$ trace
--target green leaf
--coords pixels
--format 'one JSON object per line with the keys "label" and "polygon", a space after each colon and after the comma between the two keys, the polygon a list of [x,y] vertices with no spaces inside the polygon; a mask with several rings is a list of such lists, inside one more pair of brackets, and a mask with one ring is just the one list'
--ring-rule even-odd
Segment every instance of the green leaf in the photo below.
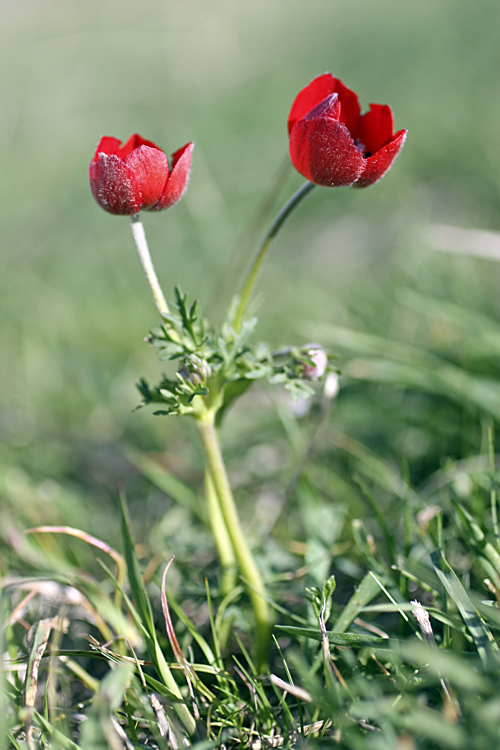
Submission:
{"label": "green leaf", "polygon": [[[285,387],[289,392],[292,400],[297,401],[302,398],[303,399],[308,399],[312,397],[315,392],[313,387],[307,383],[300,380],[294,379],[288,379],[285,383]],[[268,381],[271,382],[271,379]]]}
{"label": "green leaf", "polygon": [[[146,634],[146,644],[149,655],[158,673],[162,678],[170,691],[180,700],[183,700],[178,685],[174,679],[158,643],[154,626],[154,622],[150,602],[141,575],[133,541],[131,534],[127,508],[124,494],[120,491],[120,501],[122,521],[122,535],[124,546],[124,554],[127,566],[129,582],[133,600],[139,617]],[[190,712],[182,702],[174,706],[177,713],[184,726],[191,735],[196,729],[196,724]]]}
{"label": "green leaf", "polygon": [[[53,739],[52,747],[64,750],[81,750],[82,745],[78,745],[68,738],[61,732],[54,727],[47,719],[39,713],[35,711],[33,715],[33,724],[39,728]],[[22,745],[23,750],[28,746]]]}
{"label": "green leaf", "polygon": [[452,750],[462,750],[469,745],[468,738],[461,726],[452,723],[444,718],[443,714],[429,709],[420,708],[413,708],[407,713],[398,718],[397,724],[403,729],[416,733],[417,736],[429,738],[431,743],[430,747],[449,748]]}
{"label": "green leaf", "polygon": [[376,596],[380,593],[380,588],[377,582],[371,573],[368,573],[363,579],[357,590],[347,604],[335,623],[333,630],[334,633],[344,633],[351,623],[368,603]]}
{"label": "green leaf", "polygon": [[[357,648],[366,647],[389,648],[389,640],[374,636],[352,634],[338,633],[328,630],[327,635],[330,644],[342,647],[352,647]],[[295,637],[305,637],[320,642],[322,641],[322,634],[320,630],[309,628],[304,628],[292,626],[285,626],[277,625],[277,629]]]}
{"label": "green leaf", "polygon": [[436,550],[431,555],[435,570],[443,586],[450,597],[455,603],[469,631],[473,638],[479,655],[487,672],[498,672],[498,663],[492,648],[493,637],[488,627],[484,624],[466,591],[441,551]]}
{"label": "green leaf", "polygon": [[[458,522],[464,531],[464,534],[469,543],[476,548],[476,553],[478,558],[483,564],[487,572],[488,576],[494,577],[494,582],[497,587],[500,583],[500,554],[492,543],[487,541],[485,533],[481,527],[463,505],[452,499],[452,505],[458,517]],[[490,564],[486,567],[481,559],[481,554]]]}
{"label": "green leaf", "polygon": [[205,386],[201,387],[198,387],[196,391],[192,392],[188,399],[188,403],[190,403],[193,401],[194,397],[198,395],[203,397],[204,396],[208,395],[209,391],[209,389]]}
{"label": "green leaf", "polygon": [[410,640],[412,641],[400,641],[397,648],[398,653],[402,655],[404,659],[413,663],[425,665],[426,672],[432,673],[438,679],[445,678],[454,686],[470,692],[488,692],[491,687],[490,681],[484,673],[480,671],[477,657],[472,662],[469,655],[447,651],[441,648],[435,648],[422,641]]}
{"label": "green leaf", "polygon": [[135,548],[130,529],[130,523],[124,493],[120,491],[121,525],[122,538],[124,547],[124,555],[127,567],[127,573],[133,601],[144,628],[151,638],[155,637],[154,621],[148,596],[144,585],[137,558],[135,552]]}
{"label": "green leaf", "polygon": [[178,286],[175,287],[176,304],[181,320],[183,329],[190,337],[195,347],[198,347],[198,342],[194,328],[194,324],[196,320],[197,301],[194,302],[189,312],[187,306],[187,294],[183,294]]}
{"label": "green leaf", "polygon": [[500,382],[492,378],[474,375],[440,357],[430,353],[421,348],[397,341],[354,330],[326,325],[316,325],[314,335],[336,347],[342,347],[351,352],[365,355],[364,359],[356,359],[345,366],[345,374],[354,379],[396,384],[400,387],[404,386],[454,399],[461,405],[466,401],[491,414],[497,420],[499,416]]}
{"label": "green leaf", "polygon": [[205,512],[196,494],[191,488],[176,477],[163,465],[147,454],[131,446],[125,446],[124,450],[124,454],[128,461],[134,466],[151,482],[180,505],[190,510],[198,517],[203,520],[205,519]]}

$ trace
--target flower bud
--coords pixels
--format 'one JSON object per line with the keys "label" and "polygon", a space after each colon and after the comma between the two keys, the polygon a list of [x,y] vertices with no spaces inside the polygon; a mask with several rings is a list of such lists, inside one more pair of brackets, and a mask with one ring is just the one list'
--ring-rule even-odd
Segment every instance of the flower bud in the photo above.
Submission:
{"label": "flower bud", "polygon": [[297,361],[302,370],[302,379],[315,381],[322,377],[326,370],[328,362],[327,354],[323,348],[318,345],[310,344],[300,352]]}
{"label": "flower bud", "polygon": [[183,380],[197,386],[204,384],[211,374],[211,367],[207,361],[195,355],[191,355],[190,359],[186,359],[182,368],[179,373]]}
{"label": "flower bud", "polygon": [[191,164],[192,143],[187,144],[173,154],[171,171],[166,154],[153,143],[134,133],[122,147],[119,139],[105,136],[101,139],[89,167],[89,178],[91,191],[96,201],[104,210],[117,215],[134,215],[143,210],[161,210],[172,206],[180,200],[186,188]]}

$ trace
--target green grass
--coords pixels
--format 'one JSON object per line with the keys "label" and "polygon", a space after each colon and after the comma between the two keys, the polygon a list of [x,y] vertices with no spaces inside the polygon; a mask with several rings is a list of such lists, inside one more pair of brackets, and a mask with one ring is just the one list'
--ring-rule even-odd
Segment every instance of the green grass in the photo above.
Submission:
{"label": "green grass", "polygon": [[[192,747],[339,747],[357,750],[497,747],[498,741],[500,550],[496,506],[500,388],[500,263],[438,252],[429,247],[428,226],[436,223],[499,230],[498,3],[423,3],[312,1],[182,3],[89,2],[80,4],[49,1],[23,9],[9,2],[1,33],[2,79],[0,339],[0,566],[4,627],[0,746],[19,748],[175,747],[188,735]],[[300,183],[290,169],[266,216],[251,224],[286,155],[286,115],[298,89],[327,69],[358,91],[362,102],[389,102],[398,126],[409,128],[408,141],[392,172],[370,191],[316,191],[279,237],[260,279],[259,336],[274,347],[316,341],[339,356],[340,392],[329,406],[318,392],[309,411],[299,416],[283,393],[254,386],[228,415],[221,439],[242,520],[268,587],[275,623],[269,674],[257,675],[253,667],[251,606],[242,584],[225,602],[219,594],[218,564],[204,514],[202,458],[192,424],[132,411],[140,399],[134,385],[142,375],[156,383],[162,368],[142,340],[156,319],[125,222],[103,214],[90,198],[85,170],[101,133],[125,137],[135,130],[171,152],[192,138],[196,143],[190,187],[179,207],[144,220],[157,268],[169,300],[177,283],[214,316],[220,316],[235,282],[272,216]],[[123,573],[106,551],[66,534],[24,532],[40,525],[73,527],[101,540],[125,558]],[[165,564],[175,554],[165,585],[182,667],[175,660],[161,607],[161,578]],[[428,609],[436,644],[428,645],[412,612],[414,598]],[[325,639],[319,623],[324,584],[334,574],[336,589],[325,597]],[[133,543],[119,511],[118,484],[126,495]]]}
{"label": "green grass", "polygon": [[[26,747],[27,695],[36,695],[31,747],[118,747],[126,735],[129,747],[169,746],[166,726],[180,740],[187,734],[193,747],[299,745],[306,732],[308,746],[454,748],[495,747],[498,731],[500,546],[497,516],[495,443],[500,315],[490,290],[499,269],[495,264],[429,254],[392,268],[390,281],[368,285],[362,299],[344,301],[345,326],[301,321],[305,339],[311,332],[339,353],[342,386],[326,421],[321,389],[306,415],[295,414],[283,394],[252,389],[228,417],[223,444],[245,526],[256,550],[276,618],[269,674],[257,675],[252,660],[252,615],[242,585],[225,601],[218,592],[218,568],[204,515],[200,458],[189,426],[157,419],[176,439],[164,452],[143,445],[140,431],[112,445],[80,446],[80,465],[60,464],[58,479],[40,479],[24,465],[6,465],[3,477],[3,605],[5,617],[5,722],[13,747]],[[121,550],[125,560],[117,569],[104,550],[59,533],[22,534],[27,528],[44,523],[76,526]],[[125,524],[121,531],[115,489],[118,479],[127,489],[135,547]],[[160,582],[164,564],[172,554],[176,556],[166,580],[172,627],[162,618]],[[415,598],[428,610],[434,638],[423,637],[413,613]],[[477,294],[473,306],[458,293],[470,285],[472,267]],[[98,508],[105,491],[110,493],[110,510]],[[37,674],[31,668],[46,643]],[[186,701],[181,710],[172,690]],[[324,588],[333,573],[336,587]]]}

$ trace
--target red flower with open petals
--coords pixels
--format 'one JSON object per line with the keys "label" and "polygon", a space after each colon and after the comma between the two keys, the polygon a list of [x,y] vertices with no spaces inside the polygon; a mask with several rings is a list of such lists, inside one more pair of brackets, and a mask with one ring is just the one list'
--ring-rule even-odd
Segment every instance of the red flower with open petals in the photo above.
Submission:
{"label": "red flower with open petals", "polygon": [[322,186],[343,186],[364,187],[374,184],[388,171],[402,147],[406,137],[406,130],[401,130],[394,134],[392,110],[388,105],[371,104],[368,112],[361,114],[357,95],[331,74],[325,74],[316,78],[298,94],[292,106],[288,120],[289,150],[292,165],[310,182]]}
{"label": "red flower with open petals", "polygon": [[100,141],[89,167],[89,177],[92,194],[99,205],[108,212],[119,215],[135,215],[141,210],[160,210],[172,206],[180,200],[186,188],[190,169],[193,143],[188,143],[172,155],[172,167],[170,172],[166,154],[153,143],[134,133],[122,147],[120,140],[113,137],[103,136]]}

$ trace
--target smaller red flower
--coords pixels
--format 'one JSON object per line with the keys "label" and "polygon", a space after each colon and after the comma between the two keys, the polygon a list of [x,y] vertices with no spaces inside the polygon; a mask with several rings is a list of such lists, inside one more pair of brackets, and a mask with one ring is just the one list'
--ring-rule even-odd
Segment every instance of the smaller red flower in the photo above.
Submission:
{"label": "smaller red flower", "polygon": [[186,188],[190,169],[193,143],[188,143],[172,155],[172,167],[170,172],[166,154],[153,143],[134,133],[122,147],[120,139],[106,136],[101,138],[93,158],[89,165],[89,180],[92,194],[99,205],[108,212],[119,215],[135,215],[141,210],[160,210],[172,206],[180,200]]}
{"label": "smaller red flower", "polygon": [[394,134],[392,110],[388,105],[371,104],[368,112],[362,115],[357,95],[331,74],[325,74],[316,78],[298,94],[292,106],[288,120],[289,144],[290,157],[293,165],[308,181],[321,186],[343,186],[364,187],[374,184],[388,171],[403,145],[406,138],[406,130],[401,130]]}

